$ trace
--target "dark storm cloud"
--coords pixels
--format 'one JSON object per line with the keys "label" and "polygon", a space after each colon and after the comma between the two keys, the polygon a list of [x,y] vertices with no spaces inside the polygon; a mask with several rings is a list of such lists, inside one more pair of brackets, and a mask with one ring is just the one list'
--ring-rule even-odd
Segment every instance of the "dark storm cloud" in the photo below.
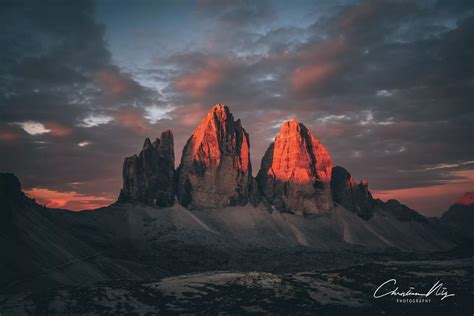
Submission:
{"label": "dark storm cloud", "polygon": [[[1,82],[0,111],[0,143],[1,149],[0,166],[2,171],[13,171],[20,177],[25,188],[35,187],[58,191],[76,191],[82,194],[114,196],[120,185],[121,162],[124,155],[136,151],[136,144],[142,142],[143,134],[154,128],[144,119],[145,111],[143,106],[152,104],[159,97],[158,93],[142,87],[111,62],[111,56],[104,39],[104,26],[95,22],[93,1],[2,1],[0,19],[3,31],[0,35]],[[89,117],[87,124],[82,121]]]}

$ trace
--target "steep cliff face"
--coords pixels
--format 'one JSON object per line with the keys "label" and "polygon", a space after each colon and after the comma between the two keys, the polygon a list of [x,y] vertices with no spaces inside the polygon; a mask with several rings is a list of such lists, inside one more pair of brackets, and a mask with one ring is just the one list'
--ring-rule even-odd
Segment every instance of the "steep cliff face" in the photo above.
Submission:
{"label": "steep cliff face", "polygon": [[360,217],[367,220],[373,216],[374,202],[371,194],[368,190],[368,184],[366,180],[363,180],[358,184],[348,171],[344,167],[337,166],[332,169],[331,189],[334,202],[338,203],[348,210],[356,214]]}
{"label": "steep cliff face", "polygon": [[173,134],[169,130],[162,133],[160,138],[157,138],[152,144],[149,138],[146,138],[142,151],[137,155],[125,158],[123,168],[123,188],[120,194],[119,201],[136,201],[151,205],[162,207],[172,206],[174,202],[176,190],[175,181],[174,154]]}
{"label": "steep cliff face", "polygon": [[252,176],[249,147],[249,136],[241,124],[240,120],[235,121],[227,106],[219,104],[212,108],[194,131],[184,147],[181,162],[178,168],[177,186],[178,199],[182,205],[191,208],[201,209],[222,207],[232,205],[245,205],[249,200],[252,184]]}
{"label": "steep cliff face", "polygon": [[332,160],[327,150],[318,140],[314,138],[306,127],[295,120],[291,120],[283,124],[274,142],[268,148],[262,160],[261,167],[257,176],[258,187],[262,195],[279,210],[301,213],[315,213],[326,212],[332,209],[333,205],[330,186],[332,164]]}

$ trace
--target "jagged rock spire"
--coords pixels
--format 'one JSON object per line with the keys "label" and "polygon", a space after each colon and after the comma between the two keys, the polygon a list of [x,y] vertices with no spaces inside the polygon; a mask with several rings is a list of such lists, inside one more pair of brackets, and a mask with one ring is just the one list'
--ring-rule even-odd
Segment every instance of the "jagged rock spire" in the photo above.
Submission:
{"label": "jagged rock spire", "polygon": [[155,206],[164,207],[173,205],[175,198],[175,191],[174,144],[172,131],[167,130],[158,138],[152,143],[149,138],[146,138],[141,152],[137,155],[125,158],[123,166],[123,187],[120,194],[119,201],[123,202],[127,201],[131,202],[136,201]]}
{"label": "jagged rock spire", "polygon": [[368,189],[368,181],[363,180],[358,184],[348,171],[344,167],[337,166],[332,169],[331,189],[334,201],[365,220],[370,219],[373,215],[374,202],[371,194]]}
{"label": "jagged rock spire", "polygon": [[251,189],[252,176],[249,147],[249,136],[241,124],[240,120],[235,121],[233,116],[228,107],[222,104],[217,104],[212,108],[194,131],[184,147],[181,161],[178,171],[178,179],[177,183],[178,199],[183,206],[201,209],[222,207],[232,205],[242,205],[248,202]]}

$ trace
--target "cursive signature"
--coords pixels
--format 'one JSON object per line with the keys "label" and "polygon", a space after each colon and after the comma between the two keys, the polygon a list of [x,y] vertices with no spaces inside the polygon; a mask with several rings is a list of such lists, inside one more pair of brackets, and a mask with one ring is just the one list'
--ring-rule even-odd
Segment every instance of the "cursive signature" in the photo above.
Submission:
{"label": "cursive signature", "polygon": [[[449,297],[455,296],[455,294],[449,293],[447,289],[441,281],[437,281],[426,293],[420,293],[416,291],[414,287],[409,287],[409,289],[405,291],[399,290],[396,279],[390,279],[381,284],[374,292],[373,297],[377,299],[382,297],[389,296],[399,296],[403,297],[412,296],[428,297],[431,295],[439,296],[443,300]],[[390,287],[391,283],[393,286]],[[392,287],[397,286],[395,288]]]}

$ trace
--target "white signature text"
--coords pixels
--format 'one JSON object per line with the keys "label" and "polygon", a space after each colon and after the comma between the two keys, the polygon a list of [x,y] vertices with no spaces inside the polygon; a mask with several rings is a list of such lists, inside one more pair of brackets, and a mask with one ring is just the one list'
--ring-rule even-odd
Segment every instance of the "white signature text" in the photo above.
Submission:
{"label": "white signature text", "polygon": [[400,290],[398,286],[396,286],[398,280],[394,279],[390,279],[381,284],[374,292],[373,297],[377,299],[387,296],[393,296],[408,297],[412,296],[427,297],[433,295],[436,297],[440,297],[440,300],[443,300],[449,297],[455,296],[455,294],[449,293],[447,289],[441,281],[437,281],[427,292],[423,293],[416,291],[414,287],[409,287],[408,290]]}

